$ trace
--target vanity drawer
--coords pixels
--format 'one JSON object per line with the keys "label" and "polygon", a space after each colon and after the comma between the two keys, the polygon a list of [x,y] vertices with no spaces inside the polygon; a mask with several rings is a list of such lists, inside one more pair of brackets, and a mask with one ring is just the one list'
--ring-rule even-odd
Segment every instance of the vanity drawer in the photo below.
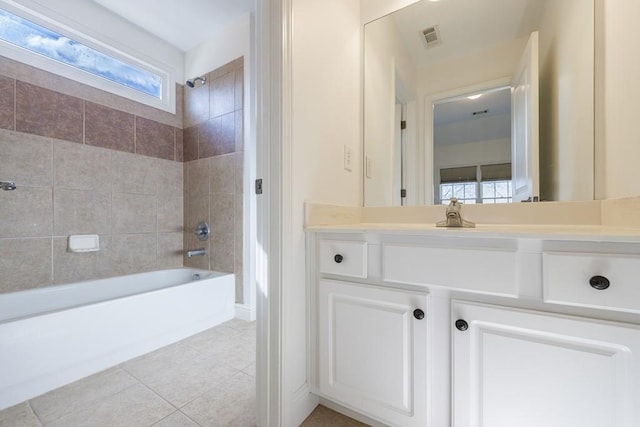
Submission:
{"label": "vanity drawer", "polygon": [[517,258],[515,250],[509,250],[490,248],[479,248],[475,249],[424,247],[409,245],[386,244],[383,248],[383,279],[388,282],[440,286],[472,291],[482,293],[512,296],[517,296],[518,292],[517,277]]}
{"label": "vanity drawer", "polygon": [[640,312],[640,256],[629,255],[550,252],[544,252],[543,257],[543,294],[545,302],[632,312]]}
{"label": "vanity drawer", "polygon": [[365,242],[334,240],[321,240],[319,243],[319,267],[320,273],[340,275],[350,277],[363,278],[367,278],[367,243]]}

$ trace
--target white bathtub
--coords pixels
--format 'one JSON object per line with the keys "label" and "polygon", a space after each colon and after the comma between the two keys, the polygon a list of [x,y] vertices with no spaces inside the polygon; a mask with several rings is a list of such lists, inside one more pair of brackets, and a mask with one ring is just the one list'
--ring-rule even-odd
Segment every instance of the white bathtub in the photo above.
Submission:
{"label": "white bathtub", "polygon": [[[174,342],[234,318],[235,284],[234,275],[194,269],[180,268],[91,281],[5,294],[0,294],[0,410]],[[194,273],[200,275],[200,280],[193,280]]]}

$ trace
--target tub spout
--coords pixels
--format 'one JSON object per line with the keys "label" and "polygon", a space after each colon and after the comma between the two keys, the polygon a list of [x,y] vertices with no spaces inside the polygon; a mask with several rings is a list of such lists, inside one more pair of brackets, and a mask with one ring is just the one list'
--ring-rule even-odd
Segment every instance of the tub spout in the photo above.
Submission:
{"label": "tub spout", "polygon": [[186,253],[187,257],[200,256],[202,256],[206,255],[206,250],[203,248],[199,248],[201,249],[193,250],[188,250]]}

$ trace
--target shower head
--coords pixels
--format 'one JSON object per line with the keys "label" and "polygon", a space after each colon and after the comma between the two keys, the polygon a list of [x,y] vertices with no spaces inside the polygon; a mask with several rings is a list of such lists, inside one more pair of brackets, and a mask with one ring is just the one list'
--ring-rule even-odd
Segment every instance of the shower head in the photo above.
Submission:
{"label": "shower head", "polygon": [[186,81],[186,85],[191,88],[195,87],[195,83],[198,81],[200,81],[202,86],[203,85],[204,85],[206,81],[206,77],[204,76],[200,77],[197,77]]}

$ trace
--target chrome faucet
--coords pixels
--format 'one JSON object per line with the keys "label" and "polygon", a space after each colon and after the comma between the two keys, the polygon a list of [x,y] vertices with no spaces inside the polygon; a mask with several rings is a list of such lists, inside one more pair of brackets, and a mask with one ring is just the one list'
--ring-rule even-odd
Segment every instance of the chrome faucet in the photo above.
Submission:
{"label": "chrome faucet", "polygon": [[456,198],[451,198],[449,204],[446,209],[446,219],[442,221],[437,222],[436,225],[438,227],[454,227],[475,228],[475,224],[473,222],[467,221],[462,218],[462,206]]}
{"label": "chrome faucet", "polygon": [[201,249],[193,250],[188,250],[186,253],[187,257],[199,256],[203,256],[206,255],[206,251],[205,248],[199,248]]}

